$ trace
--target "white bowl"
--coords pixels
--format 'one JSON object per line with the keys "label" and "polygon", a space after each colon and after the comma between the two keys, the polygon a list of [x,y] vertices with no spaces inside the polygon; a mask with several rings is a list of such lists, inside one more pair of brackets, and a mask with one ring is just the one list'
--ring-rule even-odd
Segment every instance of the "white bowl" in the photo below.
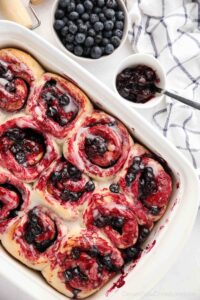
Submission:
{"label": "white bowl", "polygon": [[[157,59],[150,55],[146,54],[142,54],[138,53],[139,54],[134,54],[124,59],[117,68],[113,79],[113,86],[115,91],[119,94],[119,93],[116,86],[116,81],[117,75],[127,68],[134,67],[138,65],[144,65],[148,66],[154,70],[160,80],[157,86],[163,89],[165,89],[166,85],[166,77],[165,72],[161,64]],[[120,95],[121,98],[129,103],[132,107],[137,108],[151,108],[158,104],[159,104],[163,97],[163,95],[161,94],[156,94],[155,97],[154,97],[145,103],[135,103],[128,100],[124,98]]]}
{"label": "white bowl", "polygon": [[55,19],[54,17],[56,9],[57,9],[58,3],[59,0],[55,0],[53,4],[51,15],[51,26],[54,38],[59,48],[69,56],[79,62],[90,62],[101,61],[111,57],[113,55],[122,47],[126,40],[128,34],[129,22],[129,18],[127,10],[123,0],[117,0],[122,9],[123,9],[125,18],[124,23],[124,27],[123,34],[120,45],[115,49],[113,53],[109,55],[105,55],[97,59],[88,58],[76,56],[76,55],[66,49],[59,38],[53,26],[54,20]]}

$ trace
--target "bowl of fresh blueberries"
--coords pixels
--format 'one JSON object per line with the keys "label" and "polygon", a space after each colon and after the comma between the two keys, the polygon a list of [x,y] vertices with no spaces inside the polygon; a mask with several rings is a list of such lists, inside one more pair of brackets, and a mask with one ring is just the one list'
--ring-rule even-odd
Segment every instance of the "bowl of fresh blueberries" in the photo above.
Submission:
{"label": "bowl of fresh blueberries", "polygon": [[123,0],[56,0],[53,6],[52,14],[53,32],[58,44],[63,51],[74,58],[88,60],[102,59],[107,57],[121,48],[127,38],[128,30],[128,15],[126,7]]}

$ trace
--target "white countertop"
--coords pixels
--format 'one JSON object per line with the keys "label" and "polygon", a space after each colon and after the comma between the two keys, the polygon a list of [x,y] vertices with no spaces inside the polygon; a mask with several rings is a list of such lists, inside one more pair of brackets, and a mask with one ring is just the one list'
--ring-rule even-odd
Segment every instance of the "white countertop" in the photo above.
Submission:
{"label": "white countertop", "polygon": [[[143,300],[200,300],[200,213],[199,213],[190,238],[176,263],[160,282]],[[86,69],[92,73],[107,85],[112,87],[112,79],[117,65],[123,58],[132,53],[131,47],[127,41],[122,49],[105,62],[94,63],[81,63]],[[51,21],[50,17],[51,11],[51,5],[54,0],[47,0],[36,7],[37,13],[43,24],[35,31],[39,34],[54,44],[55,42],[51,30]],[[0,280],[0,300],[14,300],[18,299],[23,300],[27,299],[26,295],[21,294],[15,287],[8,286],[7,282],[3,280]],[[147,120],[149,117],[149,111],[144,111],[140,111]]]}

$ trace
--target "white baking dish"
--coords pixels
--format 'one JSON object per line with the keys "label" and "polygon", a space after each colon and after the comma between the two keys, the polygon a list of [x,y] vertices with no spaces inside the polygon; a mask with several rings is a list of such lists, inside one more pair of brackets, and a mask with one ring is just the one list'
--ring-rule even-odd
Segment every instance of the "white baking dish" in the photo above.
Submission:
{"label": "white baking dish", "polygon": [[[128,274],[124,279],[125,283],[121,288],[117,288],[107,294],[106,292],[112,287],[113,283],[117,281],[117,276],[90,299],[101,300],[109,299],[118,300],[135,300],[140,298],[152,288],[162,277],[168,270],[179,254],[185,243],[191,231],[196,215],[198,207],[198,203],[199,189],[197,177],[191,166],[181,154],[149,124],[136,112],[129,107],[128,104],[106,87],[90,74],[71,59],[58,50],[40,37],[26,29],[11,22],[0,21],[0,48],[7,47],[19,47],[30,53],[49,70],[56,72],[69,77],[77,83],[100,107],[116,116],[129,127],[130,131],[145,145],[166,159],[174,174],[174,192],[167,211],[163,218],[156,225],[147,242],[147,249],[137,264]],[[48,286],[39,274],[30,270],[10,257],[1,247],[0,249],[0,277],[5,278],[11,285],[15,285],[23,294],[27,295],[27,299],[38,299],[59,300],[67,298]],[[7,293],[9,293],[9,286],[7,286]]]}

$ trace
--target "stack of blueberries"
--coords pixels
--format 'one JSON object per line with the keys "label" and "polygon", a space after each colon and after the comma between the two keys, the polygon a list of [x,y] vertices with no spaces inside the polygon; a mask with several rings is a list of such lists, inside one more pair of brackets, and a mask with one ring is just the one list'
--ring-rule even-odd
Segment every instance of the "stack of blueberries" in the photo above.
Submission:
{"label": "stack of blueberries", "polygon": [[124,24],[124,12],[122,8],[116,0],[59,0],[57,8],[55,12],[54,28],[59,38],[67,50],[78,56],[97,59],[105,55],[111,54],[120,44],[123,36]]}

